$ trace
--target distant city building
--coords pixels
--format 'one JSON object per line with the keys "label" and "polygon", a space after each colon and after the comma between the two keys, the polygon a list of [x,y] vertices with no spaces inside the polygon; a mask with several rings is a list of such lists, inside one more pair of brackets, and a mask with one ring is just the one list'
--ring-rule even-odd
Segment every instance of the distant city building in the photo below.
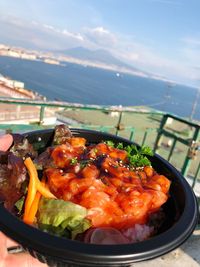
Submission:
{"label": "distant city building", "polygon": [[47,58],[45,59],[44,60],[45,63],[59,65],[60,63],[60,62],[56,60]]}

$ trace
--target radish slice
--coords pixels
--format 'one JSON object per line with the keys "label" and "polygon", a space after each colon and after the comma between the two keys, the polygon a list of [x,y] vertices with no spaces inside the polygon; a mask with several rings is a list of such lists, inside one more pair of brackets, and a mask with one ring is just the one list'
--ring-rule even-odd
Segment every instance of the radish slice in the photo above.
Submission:
{"label": "radish slice", "polygon": [[97,228],[89,230],[86,234],[84,240],[85,242],[95,244],[123,244],[131,242],[124,236],[122,234],[119,230],[113,228],[107,227],[103,227],[105,228]]}

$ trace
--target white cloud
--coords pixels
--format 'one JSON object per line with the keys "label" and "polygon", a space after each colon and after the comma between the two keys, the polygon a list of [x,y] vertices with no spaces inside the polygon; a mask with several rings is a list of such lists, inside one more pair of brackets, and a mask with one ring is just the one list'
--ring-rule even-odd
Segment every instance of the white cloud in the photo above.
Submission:
{"label": "white cloud", "polygon": [[75,38],[73,39],[78,39],[80,41],[84,41],[84,37],[79,33],[74,33],[70,32],[65,29],[61,32],[65,35],[65,36]]}
{"label": "white cloud", "polygon": [[182,56],[185,60],[188,63],[186,64],[195,65],[200,65],[200,49],[188,47],[183,47],[185,48],[182,48],[181,52]]}
{"label": "white cloud", "polygon": [[200,65],[200,37],[196,36],[189,36],[191,37],[186,37],[182,39],[182,43],[183,43],[182,47],[181,52],[182,57],[186,59],[185,60],[191,64],[196,64]]}
{"label": "white cloud", "polygon": [[[43,24],[43,27],[49,30],[56,31],[57,31],[56,28],[52,26],[47,24]],[[36,25],[37,25],[37,24],[36,23]]]}
{"label": "white cloud", "polygon": [[108,30],[101,26],[94,28],[84,28],[84,33],[88,40],[94,43],[99,46],[104,47],[104,48],[108,46],[112,46],[116,45],[117,41],[117,39],[116,35],[115,35]]}
{"label": "white cloud", "polygon": [[200,54],[194,46],[199,44],[199,40],[193,38],[187,39],[187,42],[193,44],[193,47],[187,47],[187,51],[184,46],[180,48],[180,56],[177,55],[177,59],[173,58],[174,57],[169,58],[168,55],[159,54],[156,48],[140,42],[135,38],[128,36],[114,33],[100,26],[95,28],[84,28],[83,33],[85,35],[85,39],[84,46],[91,48],[101,48],[105,49],[109,51],[115,56],[123,61],[143,70],[160,75],[167,77],[165,78],[173,79],[179,82],[191,84],[196,84],[199,78],[199,72],[198,68],[194,68],[195,66],[198,67],[198,62],[200,62]]}
{"label": "white cloud", "polygon": [[199,35],[195,35],[197,36],[192,36],[188,37],[188,36],[182,39],[183,43],[183,46],[181,50],[181,55],[184,59],[188,66],[190,66],[190,71],[192,71],[193,79],[196,80],[200,81],[200,43],[200,39]]}
{"label": "white cloud", "polygon": [[22,47],[29,48],[47,50],[45,49],[60,50],[82,45],[84,40],[84,36],[80,33],[69,31],[66,29],[61,29],[49,24],[42,24],[35,20],[30,22],[17,18],[9,17],[3,16],[5,17],[0,17],[0,21],[1,41],[2,42],[9,40],[10,44]]}
{"label": "white cloud", "polygon": [[[176,57],[176,59],[167,57],[167,55],[159,54],[155,48],[147,44],[140,42],[134,37],[112,32],[108,29],[102,26],[91,28],[84,28],[77,32],[70,31],[67,29],[61,29],[49,24],[39,24],[39,22],[35,21],[28,23],[22,20],[12,19],[0,23],[1,32],[1,38],[3,41],[3,36],[8,39],[14,41],[19,40],[20,46],[27,43],[30,48],[31,46],[41,49],[47,49],[60,50],[80,46],[92,49],[104,49],[109,51],[118,58],[136,67],[150,72],[159,74],[172,79],[176,79],[180,81],[194,83],[200,79],[200,73],[199,69],[200,65],[200,40],[199,35],[182,38],[179,53]],[[2,18],[0,18],[0,21],[2,22]]]}
{"label": "white cloud", "polygon": [[139,60],[140,56],[141,55],[137,52],[132,51],[130,52],[123,52],[123,54],[117,56],[120,56],[121,58],[122,59],[130,62],[134,62]]}
{"label": "white cloud", "polygon": [[187,45],[196,46],[200,46],[200,38],[196,37],[187,37],[183,39],[183,42]]}
{"label": "white cloud", "polygon": [[48,30],[52,31],[56,33],[64,35],[66,37],[77,39],[80,41],[83,41],[84,40],[83,36],[79,33],[75,33],[71,32],[66,29],[60,29],[55,27],[51,25],[45,24],[43,24],[43,27]]}
{"label": "white cloud", "polygon": [[[126,36],[118,36],[117,39],[121,41],[115,47],[111,47],[111,51],[114,55],[132,65],[136,67],[147,71],[153,73],[164,76],[169,79],[173,79],[179,82],[197,85],[200,78],[200,73],[198,68],[200,60],[200,56],[199,49],[195,48],[197,49],[187,47],[183,54],[183,46],[182,49],[182,54],[177,55],[176,59],[167,55],[160,54],[156,49],[137,41],[135,38],[131,38]],[[196,41],[192,43],[198,44],[197,39],[195,39]],[[110,49],[109,47],[106,49]]]}
{"label": "white cloud", "polygon": [[38,25],[38,22],[34,20],[32,20],[31,23],[33,25]]}

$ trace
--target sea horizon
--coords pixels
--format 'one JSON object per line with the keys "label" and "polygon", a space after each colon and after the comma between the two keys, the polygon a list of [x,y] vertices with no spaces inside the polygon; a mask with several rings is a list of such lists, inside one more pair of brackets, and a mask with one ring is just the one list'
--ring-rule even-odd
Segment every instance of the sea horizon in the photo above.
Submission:
{"label": "sea horizon", "polygon": [[[198,88],[186,86],[186,85],[150,78],[137,76],[120,72],[85,66],[78,64],[65,62],[66,66],[55,65],[47,64],[43,62],[7,57],[0,57],[0,73],[5,76],[9,76],[11,79],[18,80],[25,83],[25,88],[32,90],[44,96],[49,100],[57,100],[85,104],[108,105],[137,106],[146,106],[183,117],[190,118],[192,113],[193,107],[196,100]],[[200,120],[200,98],[197,103],[195,112],[192,119]]]}

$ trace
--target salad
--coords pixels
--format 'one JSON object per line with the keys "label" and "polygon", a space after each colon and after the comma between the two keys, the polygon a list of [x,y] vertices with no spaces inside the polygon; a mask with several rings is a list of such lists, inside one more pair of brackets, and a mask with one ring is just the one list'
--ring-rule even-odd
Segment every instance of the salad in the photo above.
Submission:
{"label": "salad", "polygon": [[0,152],[0,200],[4,201],[4,206],[26,223],[54,235],[90,243],[105,244],[113,244],[135,242],[144,240],[155,234],[160,225],[165,219],[162,207],[169,197],[170,180],[163,175],[158,174],[151,164],[150,158],[153,154],[150,148],[144,146],[139,149],[134,145],[125,146],[121,143],[116,144],[110,141],[103,141],[97,144],[91,144],[84,137],[74,137],[66,125],[60,125],[55,127],[54,137],[51,145],[40,154],[24,136],[13,134],[14,142],[8,152]]}

